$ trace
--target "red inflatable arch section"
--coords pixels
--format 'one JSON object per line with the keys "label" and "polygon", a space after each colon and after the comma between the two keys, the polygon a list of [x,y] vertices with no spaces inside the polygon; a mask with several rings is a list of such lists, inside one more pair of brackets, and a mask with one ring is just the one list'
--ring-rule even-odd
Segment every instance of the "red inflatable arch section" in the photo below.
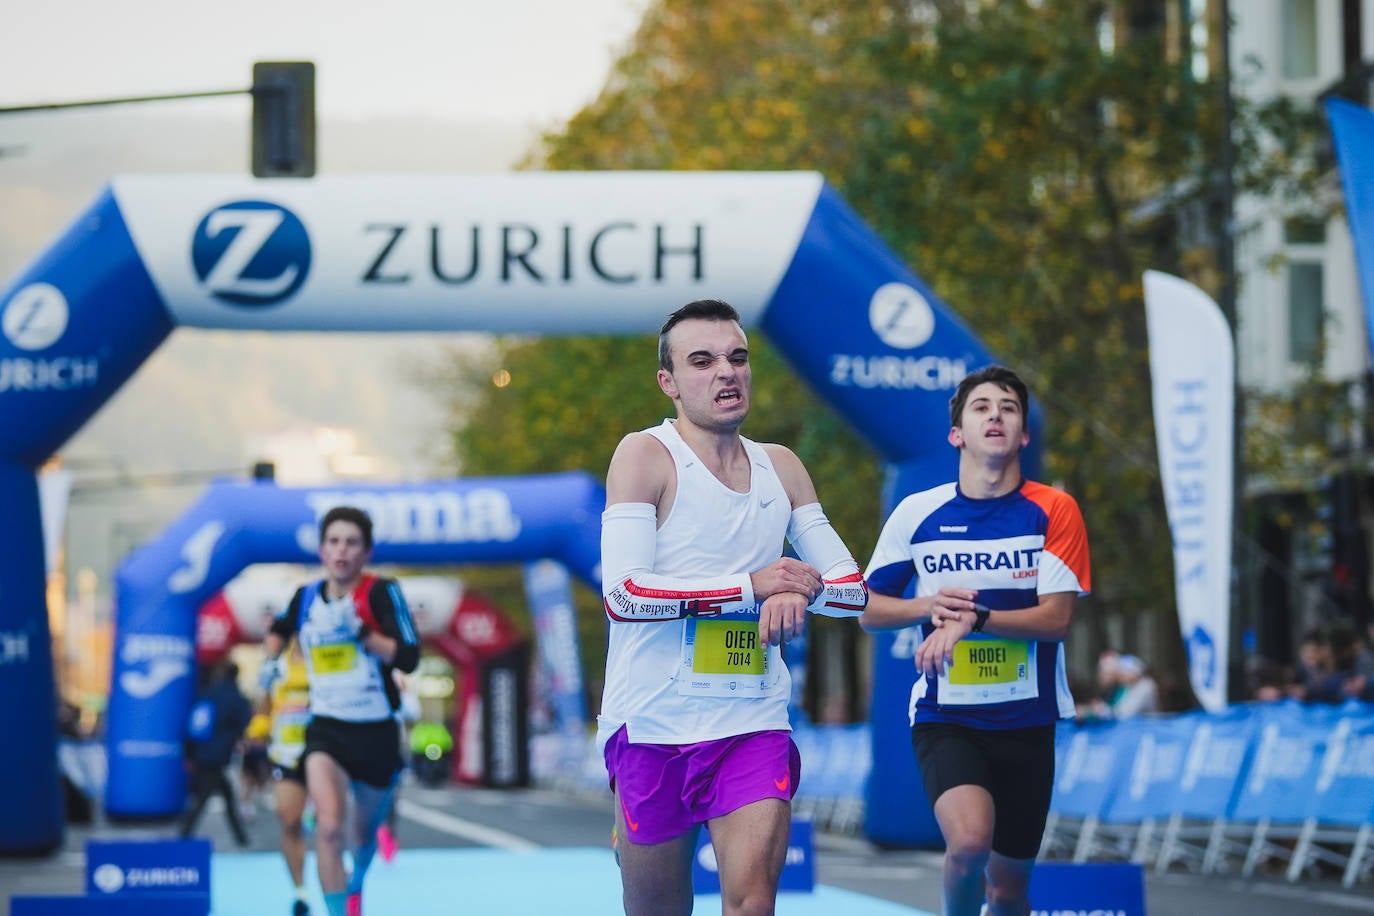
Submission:
{"label": "red inflatable arch section", "polygon": [[[450,723],[455,745],[453,779],[470,785],[484,782],[486,776],[482,750],[484,669],[495,661],[528,650],[528,639],[502,610],[481,595],[464,589],[459,579],[438,576],[398,577],[422,644],[447,657],[455,672],[454,722]],[[235,645],[261,642],[272,619],[282,610],[295,588],[275,581],[238,578],[201,605],[196,623],[196,657],[202,671],[222,661]]]}

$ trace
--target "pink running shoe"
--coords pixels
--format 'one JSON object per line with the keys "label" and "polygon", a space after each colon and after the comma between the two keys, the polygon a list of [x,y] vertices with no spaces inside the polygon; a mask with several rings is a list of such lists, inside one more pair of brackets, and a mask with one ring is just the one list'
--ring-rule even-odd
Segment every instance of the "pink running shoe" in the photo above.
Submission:
{"label": "pink running shoe", "polygon": [[376,838],[379,852],[385,863],[391,863],[400,847],[388,825],[384,824],[377,829]]}
{"label": "pink running shoe", "polygon": [[346,916],[361,916],[362,912],[361,905],[361,893],[354,893],[347,896],[346,901],[346,908],[345,910]]}

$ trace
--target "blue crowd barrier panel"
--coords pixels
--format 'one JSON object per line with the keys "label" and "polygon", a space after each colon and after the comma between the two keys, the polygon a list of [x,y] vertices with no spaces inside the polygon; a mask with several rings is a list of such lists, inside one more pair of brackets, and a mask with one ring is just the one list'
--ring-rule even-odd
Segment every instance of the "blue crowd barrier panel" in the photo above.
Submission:
{"label": "blue crowd barrier panel", "polygon": [[207,916],[210,906],[208,896],[200,894],[160,893],[93,896],[16,896],[10,898],[10,916]]}
{"label": "blue crowd barrier panel", "polygon": [[808,722],[795,724],[792,733],[792,740],[797,745],[801,762],[801,777],[793,803],[794,812],[816,819],[823,804],[821,792],[823,786],[819,774],[824,773],[832,743],[830,731]]}
{"label": "blue crowd barrier panel", "polygon": [[1032,870],[1030,888],[1031,916],[1049,916],[1056,913],[1088,914],[1097,913],[1119,916],[1146,916],[1143,870],[1139,864],[1131,863],[1040,863]]}
{"label": "blue crowd barrier panel", "polygon": [[1063,773],[1070,749],[1083,725],[1076,721],[1067,719],[1057,722],[1055,734],[1055,763],[1056,783],[1052,793],[1051,803],[1039,853],[1039,859],[1065,858],[1072,850],[1076,837],[1077,826],[1082,820],[1068,813],[1063,806],[1063,791],[1059,786],[1059,775]]}
{"label": "blue crowd barrier panel", "polygon": [[1183,774],[1187,750],[1205,713],[1197,712],[1176,716],[1143,718],[1126,769],[1122,772],[1123,782],[1112,795],[1103,812],[1095,834],[1087,839],[1076,852],[1076,861],[1109,857],[1143,864],[1153,858],[1157,833],[1167,821],[1174,808],[1176,791]]}
{"label": "blue crowd barrier panel", "polygon": [[[811,769],[814,782],[811,790],[817,799],[814,819],[828,829],[843,833],[857,826],[861,819],[866,776],[871,768],[871,735],[867,723],[854,725],[828,725],[819,727],[826,737],[827,748],[820,765]],[[806,779],[806,763],[803,757],[803,781]]]}
{"label": "blue crowd barrier panel", "polygon": [[1277,704],[1258,709],[1259,733],[1253,758],[1230,818],[1231,826],[1252,831],[1241,873],[1248,878],[1265,860],[1290,860],[1292,843],[1298,839],[1320,772],[1321,762],[1335,718],[1329,707],[1305,707]]}
{"label": "blue crowd barrier panel", "polygon": [[1309,797],[1309,809],[1290,860],[1287,875],[1289,881],[1297,881],[1309,866],[1321,862],[1341,868],[1343,885],[1350,888],[1369,865],[1371,826],[1374,822],[1374,708],[1353,702],[1347,706],[1332,727],[1320,764],[1314,791]]}
{"label": "blue crowd barrier panel", "polygon": [[205,903],[201,914],[208,912],[211,889],[211,842],[205,839],[178,839],[174,840],[88,840],[86,847],[86,894],[97,897],[142,897],[174,894],[180,897],[202,897]]}
{"label": "blue crowd barrier panel", "polygon": [[807,816],[819,827],[837,832],[852,833],[860,827],[864,812],[866,783],[872,768],[872,733],[869,723],[846,725],[799,723],[793,727],[792,738],[800,753],[802,774],[793,809]]}
{"label": "blue crowd barrier panel", "polygon": [[[779,881],[779,890],[787,892],[813,892],[815,884],[814,839],[812,822],[806,817],[795,817],[792,821],[786,857]],[[717,865],[708,830],[704,829],[699,834],[697,850],[693,862],[693,890],[695,894],[721,894],[721,889]]]}
{"label": "blue crowd barrier panel", "polygon": [[1193,871],[1211,872],[1214,858],[1229,852],[1224,846],[1227,819],[1235,804],[1258,734],[1258,717],[1249,705],[1236,705],[1222,713],[1201,716],[1187,748],[1180,778],[1173,792],[1173,803],[1160,845],[1155,865],[1157,871],[1163,872],[1176,862]]}
{"label": "blue crowd barrier panel", "polygon": [[1052,859],[1060,849],[1073,849],[1072,857],[1077,859],[1079,848],[1090,845],[1102,815],[1122,781],[1121,772],[1127,768],[1141,729],[1137,719],[1124,722],[1107,722],[1082,725],[1074,728],[1066,743],[1057,748],[1057,763],[1051,806],[1053,833],[1048,828],[1042,844],[1042,855]]}
{"label": "blue crowd barrier panel", "polygon": [[1236,860],[1247,878],[1265,863],[1282,863],[1288,880],[1295,881],[1321,863],[1339,868],[1343,885],[1350,887],[1374,873],[1374,705],[1353,700],[1339,706],[1286,702],[1237,704],[1220,713],[1193,712],[1167,716],[1149,716],[1118,722],[1060,723],[1056,733],[1056,780],[1040,858],[1045,861],[1070,856],[1076,862],[1123,859],[1164,872],[1176,864],[1206,874],[1222,872]]}

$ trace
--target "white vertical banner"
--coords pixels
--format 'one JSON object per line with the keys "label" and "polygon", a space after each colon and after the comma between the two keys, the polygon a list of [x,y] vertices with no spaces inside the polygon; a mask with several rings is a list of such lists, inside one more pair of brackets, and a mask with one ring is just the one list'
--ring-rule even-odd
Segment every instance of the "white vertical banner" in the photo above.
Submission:
{"label": "white vertical banner", "polygon": [[50,577],[57,568],[63,544],[72,484],[72,472],[62,468],[43,469],[37,476],[47,573]]}
{"label": "white vertical banner", "polygon": [[1233,489],[1234,345],[1229,325],[1216,303],[1198,287],[1171,275],[1147,270],[1144,283],[1154,417],[1164,497],[1173,542],[1176,601],[1194,692],[1206,710],[1216,711],[1227,706],[1227,685],[1232,544]]}

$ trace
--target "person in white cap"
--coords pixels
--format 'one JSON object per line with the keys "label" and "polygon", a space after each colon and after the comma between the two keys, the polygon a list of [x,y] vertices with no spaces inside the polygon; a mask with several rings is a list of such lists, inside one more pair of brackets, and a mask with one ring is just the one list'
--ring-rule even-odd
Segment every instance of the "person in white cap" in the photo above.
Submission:
{"label": "person in white cap", "polygon": [[1156,681],[1149,675],[1146,664],[1135,655],[1121,655],[1117,663],[1118,672],[1123,688],[1111,706],[1113,718],[1124,719],[1145,713],[1159,712],[1158,688]]}

